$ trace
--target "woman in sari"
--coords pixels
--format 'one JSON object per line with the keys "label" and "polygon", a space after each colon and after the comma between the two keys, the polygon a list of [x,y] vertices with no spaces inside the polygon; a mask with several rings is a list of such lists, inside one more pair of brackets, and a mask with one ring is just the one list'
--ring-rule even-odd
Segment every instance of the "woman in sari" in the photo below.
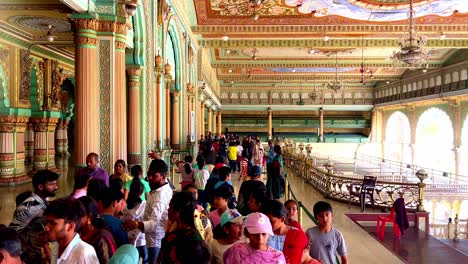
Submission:
{"label": "woman in sari", "polygon": [[274,146],[274,151],[276,154],[268,169],[268,177],[266,186],[267,188],[268,195],[274,199],[278,199],[284,196],[284,185],[283,164],[283,160],[281,148],[278,144]]}

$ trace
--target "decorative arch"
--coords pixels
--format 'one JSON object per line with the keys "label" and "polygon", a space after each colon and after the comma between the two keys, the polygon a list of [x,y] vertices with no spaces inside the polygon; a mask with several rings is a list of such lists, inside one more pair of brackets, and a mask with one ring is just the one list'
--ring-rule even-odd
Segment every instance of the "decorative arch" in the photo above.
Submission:
{"label": "decorative arch", "polygon": [[455,168],[453,148],[454,142],[454,137],[452,121],[446,112],[436,107],[432,107],[422,113],[417,122],[415,143],[416,141],[417,154],[415,158],[418,165],[428,168],[433,168],[440,171],[449,172],[454,172]]}
{"label": "decorative arch", "polygon": [[407,163],[411,163],[411,151],[410,147],[411,139],[411,128],[409,120],[407,116],[403,112],[399,111],[394,111],[390,116],[387,121],[386,125],[385,136],[385,158],[389,160]]}
{"label": "decorative arch", "polygon": [[135,15],[131,17],[133,28],[134,33],[133,40],[134,44],[133,45],[133,49],[126,49],[126,65],[132,65],[130,64],[136,65],[145,66],[146,36],[145,34],[146,30],[146,22],[145,24],[143,5],[142,5],[135,11],[137,11]]}
{"label": "decorative arch", "polygon": [[182,50],[184,46],[180,39],[178,26],[176,22],[176,16],[172,15],[169,19],[168,28],[165,40],[166,56],[165,56],[169,63],[172,67],[171,74],[174,80],[173,88],[178,91],[181,91],[182,87],[183,72],[182,69],[183,62],[182,57]]}

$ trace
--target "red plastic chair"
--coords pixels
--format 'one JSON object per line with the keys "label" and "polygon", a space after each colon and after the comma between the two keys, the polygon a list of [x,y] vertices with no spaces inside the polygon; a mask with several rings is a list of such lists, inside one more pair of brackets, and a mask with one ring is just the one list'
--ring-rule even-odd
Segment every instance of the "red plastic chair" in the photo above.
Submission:
{"label": "red plastic chair", "polygon": [[387,216],[378,216],[376,227],[376,236],[379,237],[379,231],[380,233],[380,237],[383,241],[384,240],[385,230],[386,223],[393,223],[393,235],[399,239],[401,239],[401,232],[397,223],[396,224],[395,207],[392,207],[390,214]]}

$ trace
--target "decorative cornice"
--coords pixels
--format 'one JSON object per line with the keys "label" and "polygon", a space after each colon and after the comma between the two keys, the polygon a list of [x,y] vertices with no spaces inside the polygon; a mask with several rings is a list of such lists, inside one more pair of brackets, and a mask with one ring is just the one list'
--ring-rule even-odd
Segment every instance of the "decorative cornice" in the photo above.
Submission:
{"label": "decorative cornice", "polygon": [[[191,27],[194,34],[230,34],[228,35],[236,34],[250,35],[267,34],[289,34],[294,33],[311,34],[323,32],[331,32],[334,34],[347,34],[351,33],[360,34],[359,37],[364,31],[365,35],[374,33],[379,34],[400,35],[408,32],[408,26],[407,21],[398,25],[374,25],[363,24],[339,25],[335,24],[325,25],[250,25],[204,25]],[[416,25],[416,31],[423,35],[443,32],[446,33],[454,33],[467,34],[467,28],[466,24],[455,24],[423,25]]]}
{"label": "decorative cornice", "polygon": [[[309,84],[312,79],[312,75],[304,75],[278,75],[277,76],[273,75],[251,75],[250,77],[247,75],[220,75],[219,78],[221,80],[230,82],[231,81],[275,81],[279,82],[284,81],[300,81],[304,82],[309,81]],[[379,75],[375,75],[372,80],[383,80],[396,81],[400,80],[400,76]],[[360,76],[356,75],[341,75],[339,79],[346,80],[359,80]],[[330,80],[334,75],[317,75],[315,80]]]}
{"label": "decorative cornice", "polygon": [[98,21],[94,19],[87,19],[77,18],[73,18],[69,20],[71,20],[76,30],[80,31],[81,30],[91,30],[96,31],[98,28]]}
{"label": "decorative cornice", "polygon": [[[291,48],[296,47],[308,48],[312,47],[319,48],[341,47],[352,48],[361,48],[363,43],[361,39],[333,38],[326,42],[319,38],[315,39],[248,39],[233,39],[228,41],[224,41],[220,39],[204,39],[199,41],[200,45],[205,48],[251,48],[274,47],[287,47]],[[443,40],[435,39],[428,39],[426,47],[431,48],[462,48],[468,46],[468,39],[447,39]],[[398,39],[394,38],[380,39],[375,38],[373,39],[368,39],[364,40],[368,48],[376,47],[381,48],[388,47],[393,48],[399,46]]]}
{"label": "decorative cornice", "polygon": [[[260,59],[255,61],[237,62],[233,63],[227,62],[216,62],[212,63],[212,68],[225,68],[229,69],[244,68],[250,68],[254,67],[259,68],[325,68],[333,68],[336,66],[336,62],[322,61],[315,61],[311,63],[298,63],[293,61],[277,62],[262,62]],[[386,61],[378,62],[372,62],[366,61],[365,66],[373,68],[379,68],[383,67],[396,68],[391,60]],[[341,68],[359,68],[361,65],[361,59],[357,59],[353,61],[340,60],[340,64],[339,64]],[[437,68],[442,66],[438,63],[430,63],[428,64],[428,68]]]}

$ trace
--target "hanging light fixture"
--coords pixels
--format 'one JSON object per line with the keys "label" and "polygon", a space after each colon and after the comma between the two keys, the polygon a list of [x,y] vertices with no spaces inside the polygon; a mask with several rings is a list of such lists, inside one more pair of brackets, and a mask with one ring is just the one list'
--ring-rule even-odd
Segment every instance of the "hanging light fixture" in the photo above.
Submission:
{"label": "hanging light fixture", "polygon": [[265,0],[249,0],[249,8],[253,10],[252,18],[256,21],[258,20],[260,16],[258,11],[262,8],[262,4],[263,4]]}
{"label": "hanging light fixture", "polygon": [[254,60],[258,59],[257,58],[258,49],[254,48],[252,50],[252,54],[251,58]]}
{"label": "hanging light fixture", "polygon": [[394,52],[392,57],[396,62],[407,66],[411,69],[419,68],[424,67],[428,58],[428,52],[423,49],[426,44],[426,38],[422,36],[416,34],[414,18],[415,11],[413,9],[413,4],[414,0],[410,0],[409,23],[409,29],[408,36],[401,38],[399,43],[400,49],[398,52]]}
{"label": "hanging light fixture", "polygon": [[335,55],[336,63],[336,67],[335,78],[327,83],[325,86],[325,87],[334,91],[335,93],[340,90],[344,88],[344,86],[343,81],[338,78],[338,51],[336,51],[336,57]]}
{"label": "hanging light fixture", "polygon": [[314,101],[318,98],[318,94],[316,90],[316,74],[314,70],[313,81],[313,90],[311,94],[310,93],[310,98]]}
{"label": "hanging light fixture", "polygon": [[369,74],[369,78],[373,78],[373,71],[370,69],[365,67],[364,62],[364,36],[362,36],[361,39],[361,44],[362,42],[361,49],[361,59],[360,74],[361,72],[360,83],[364,86],[365,84],[365,75],[366,73]]}
{"label": "hanging light fixture", "polygon": [[299,101],[295,103],[298,105],[304,105],[305,103],[302,97],[302,81],[300,85],[299,100]]}

